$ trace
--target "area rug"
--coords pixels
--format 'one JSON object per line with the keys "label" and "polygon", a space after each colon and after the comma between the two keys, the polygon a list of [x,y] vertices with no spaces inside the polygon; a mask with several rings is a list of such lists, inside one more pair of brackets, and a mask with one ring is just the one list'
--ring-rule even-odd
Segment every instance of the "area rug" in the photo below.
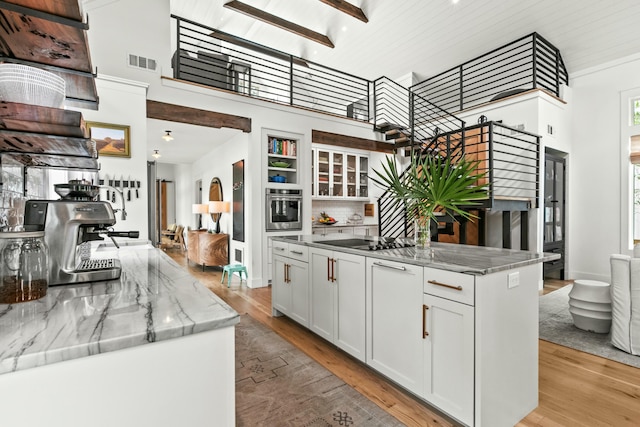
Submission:
{"label": "area rug", "polygon": [[241,316],[241,321],[236,327],[236,421],[238,426],[265,427],[281,426],[314,427],[347,426],[399,426],[403,425],[394,418],[267,327],[246,314]]}
{"label": "area rug", "polygon": [[573,285],[568,285],[539,298],[539,337],[544,340],[626,364],[640,368],[640,356],[635,356],[622,351],[611,345],[610,334],[602,334],[585,331],[575,327],[569,309],[569,293]]}

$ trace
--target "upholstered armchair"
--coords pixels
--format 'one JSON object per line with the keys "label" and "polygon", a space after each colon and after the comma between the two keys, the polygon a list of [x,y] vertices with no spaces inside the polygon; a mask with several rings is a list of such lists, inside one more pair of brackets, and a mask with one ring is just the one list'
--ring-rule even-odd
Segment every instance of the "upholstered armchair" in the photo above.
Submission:
{"label": "upholstered armchair", "polygon": [[624,255],[616,255],[610,256],[611,270],[612,317],[611,341],[614,346],[626,352],[636,355],[640,355],[640,258],[634,258]]}

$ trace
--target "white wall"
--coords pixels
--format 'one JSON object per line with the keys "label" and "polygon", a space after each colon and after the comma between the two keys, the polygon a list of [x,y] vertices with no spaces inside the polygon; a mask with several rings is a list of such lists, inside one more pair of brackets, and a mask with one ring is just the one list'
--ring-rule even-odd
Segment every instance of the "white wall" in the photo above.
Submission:
{"label": "white wall", "polygon": [[571,129],[574,146],[569,178],[570,182],[568,192],[571,214],[567,223],[570,235],[569,248],[572,255],[572,264],[568,276],[572,278],[589,278],[608,281],[610,277],[609,256],[614,253],[628,253],[630,248],[623,236],[627,231],[621,219],[621,210],[629,208],[628,194],[622,194],[621,177],[621,152],[627,149],[628,140],[621,139],[621,92],[640,87],[640,56],[635,56],[572,76],[570,84],[573,94],[573,114]]}
{"label": "white wall", "polygon": [[[134,180],[140,181],[139,198],[132,197],[132,201],[126,202],[127,219],[122,222],[120,213],[116,213],[117,222],[113,229],[124,231],[139,231],[141,239],[148,239],[147,214],[148,199],[147,188],[146,148],[147,144],[146,117],[146,84],[103,75],[95,81],[100,99],[98,111],[80,109],[85,120],[130,126],[130,158],[100,156],[98,160],[100,165],[99,175]],[[122,202],[118,197],[113,205],[114,209],[120,209]],[[101,200],[106,200],[106,190],[101,190]]]}

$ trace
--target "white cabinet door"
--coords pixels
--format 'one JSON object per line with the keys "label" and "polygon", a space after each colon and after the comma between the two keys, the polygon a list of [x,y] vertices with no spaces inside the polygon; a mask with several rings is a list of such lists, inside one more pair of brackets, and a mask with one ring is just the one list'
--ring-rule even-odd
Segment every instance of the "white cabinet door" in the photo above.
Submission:
{"label": "white cabinet door", "polygon": [[287,280],[287,268],[289,259],[285,257],[277,255],[273,255],[273,269],[272,292],[272,308],[278,311],[282,314],[289,315],[291,308],[291,291],[290,286]]}
{"label": "white cabinet door", "polygon": [[367,334],[367,363],[372,367],[399,384],[418,395],[422,395],[424,378],[422,320],[423,304],[423,267],[367,258],[366,267],[366,285],[367,299],[366,316],[369,327]]}
{"label": "white cabinet door", "polygon": [[425,368],[424,385],[424,398],[432,404],[468,425],[473,425],[474,397],[474,307],[461,303],[427,294],[424,294],[424,364]]}
{"label": "white cabinet door", "polygon": [[333,342],[333,334],[334,326],[333,322],[334,316],[333,272],[333,251],[313,248],[310,250],[311,276],[311,300],[310,329],[323,338],[329,341]]}
{"label": "white cabinet door", "polygon": [[365,343],[366,339],[366,320],[365,257],[337,252],[333,254],[335,260],[335,295],[334,342],[337,346],[358,359],[364,362],[366,353]]}
{"label": "white cabinet door", "polygon": [[309,272],[308,263],[292,259],[288,259],[288,275],[290,291],[290,307],[289,316],[294,320],[308,328],[309,326]]}
{"label": "white cabinet door", "polygon": [[311,300],[310,329],[319,335],[360,360],[365,361],[365,342],[366,338],[365,319],[365,257],[326,250],[314,248],[310,250],[311,262]]}

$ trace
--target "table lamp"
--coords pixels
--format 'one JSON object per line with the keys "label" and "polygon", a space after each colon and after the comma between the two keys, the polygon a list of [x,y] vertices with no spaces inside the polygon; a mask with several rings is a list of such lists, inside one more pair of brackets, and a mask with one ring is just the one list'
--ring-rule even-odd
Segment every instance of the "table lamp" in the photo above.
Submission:
{"label": "table lamp", "polygon": [[215,231],[218,235],[220,232],[220,218],[222,213],[226,213],[230,212],[230,202],[218,201],[210,201],[209,204],[209,213],[216,215],[216,227]]}
{"label": "table lamp", "polygon": [[210,207],[206,204],[192,204],[192,213],[201,215],[198,218],[198,229],[200,229],[202,225],[202,214],[208,213],[208,208]]}

